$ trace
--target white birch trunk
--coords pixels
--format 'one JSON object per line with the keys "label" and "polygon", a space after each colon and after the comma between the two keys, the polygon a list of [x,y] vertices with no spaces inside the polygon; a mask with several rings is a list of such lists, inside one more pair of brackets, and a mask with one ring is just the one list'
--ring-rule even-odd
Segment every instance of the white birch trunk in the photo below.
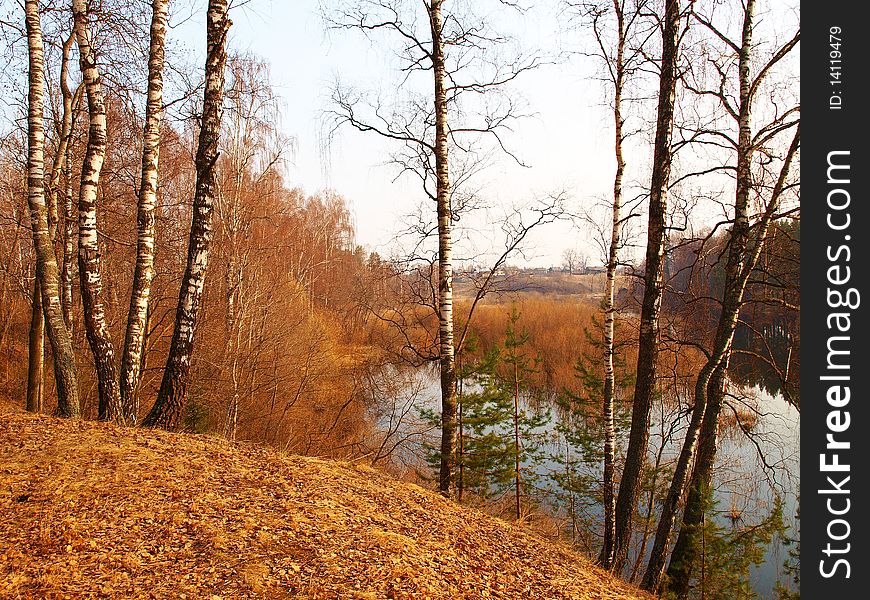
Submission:
{"label": "white birch trunk", "polygon": [[207,15],[207,51],[202,122],[196,158],[197,177],[186,269],[181,285],[171,346],[157,400],[142,425],[172,430],[177,429],[182,421],[197,319],[201,304],[212,234],[212,217],[215,194],[215,165],[218,155],[218,144],[221,126],[227,34],[231,24],[227,14],[227,0],[209,0]]}
{"label": "white birch trunk", "polygon": [[58,266],[49,230],[44,184],[44,146],[45,142],[43,117],[44,89],[43,73],[44,65],[43,44],[38,0],[25,0],[25,18],[27,34],[29,59],[28,80],[28,202],[36,259],[36,278],[39,283],[46,330],[53,353],[58,397],[57,414],[66,417],[77,417],[80,413],[75,362],[71,339],[63,318],[60,299]]}
{"label": "white birch trunk", "polygon": [[[688,593],[689,578],[696,551],[693,532],[703,518],[706,492],[709,485],[716,451],[718,424],[733,341],[747,284],[764,245],[799,138],[795,137],[775,187],[753,237],[749,218],[750,198],[752,191],[752,165],[753,155],[751,71],[752,41],[755,0],[748,0],[744,8],[744,17],[738,67],[739,86],[737,168],[734,221],[731,228],[721,312],[710,356],[698,375],[693,412],[668,494],[664,503],[653,548],[642,587],[656,591],[662,584],[667,548],[670,542],[678,506],[689,489],[679,536],[674,548],[668,574],[674,593],[681,598]],[[689,475],[694,460],[694,466],[690,486]]]}
{"label": "white birch trunk", "polygon": [[[74,41],[73,31],[62,46],[62,55],[60,81],[63,98],[62,116],[61,120],[62,124],[58,146],[54,159],[54,163],[46,192],[48,225],[50,238],[55,242],[59,231],[66,232],[66,221],[63,221],[64,228],[60,229],[59,206],[62,192],[59,187],[60,177],[64,168],[72,125],[72,95],[67,84],[69,52]],[[33,305],[31,324],[29,335],[29,352],[27,402],[27,410],[41,413],[43,403],[44,373],[44,316],[42,311],[41,292],[37,281],[34,286],[32,301]],[[66,326],[70,324],[64,311]],[[61,289],[64,283],[61,275]]]}
{"label": "white birch trunk", "polygon": [[448,139],[449,133],[446,89],[447,79],[442,31],[443,27],[442,0],[433,0],[429,9],[432,43],[432,55],[434,82],[434,99],[436,126],[435,141],[436,193],[439,251],[438,263],[439,362],[440,366],[442,425],[441,453],[439,479],[439,491],[446,496],[451,496],[455,478],[456,430],[456,382],[453,315],[452,220],[451,197],[448,158]]}
{"label": "white birch trunk", "polygon": [[60,276],[62,312],[67,328],[72,336],[73,332],[72,309],[73,271],[76,260],[76,231],[77,227],[76,208],[73,202],[72,171],[71,166],[71,145],[66,146],[66,171],[63,206],[63,261]]}
{"label": "white birch trunk", "polygon": [[48,188],[49,224],[52,238],[56,239],[58,233],[62,233],[64,229],[60,227],[62,220],[66,218],[58,213],[65,194],[65,187],[61,189],[61,176],[69,167],[68,162],[73,124],[73,114],[81,97],[81,86],[73,94],[68,85],[68,77],[69,57],[72,46],[75,41],[75,30],[73,30],[62,46],[62,52],[60,78],[60,87],[62,95],[62,104],[61,127],[58,146],[55,155]]}
{"label": "white birch trunk", "polygon": [[[728,364],[732,353],[732,344],[749,279],[766,243],[769,229],[779,205],[791,165],[799,146],[799,124],[762,217],[752,233],[749,218],[750,199],[753,193],[752,164],[756,148],[753,143],[752,116],[754,85],[751,76],[755,0],[748,0],[744,8],[744,19],[738,66],[740,97],[738,113],[737,184],[735,198],[735,215],[725,272],[726,278],[720,317],[712,357],[704,367],[712,372],[703,390],[696,386],[696,405],[702,404],[703,420],[694,441],[698,448],[691,454],[696,454],[680,529],[668,569],[668,575],[677,597],[687,597],[692,567],[699,551],[696,532],[704,517],[704,506],[711,485],[718,441],[718,422],[724,398]],[[680,492],[685,493],[685,474]]]}
{"label": "white birch trunk", "polygon": [[604,380],[602,413],[604,424],[603,489],[604,515],[604,531],[602,549],[598,560],[603,568],[610,569],[614,558],[614,543],[616,532],[614,483],[616,434],[614,412],[615,379],[614,362],[614,341],[616,316],[615,303],[615,285],[621,234],[622,181],[625,168],[622,146],[623,138],[622,96],[625,71],[624,53],[626,32],[620,0],[614,0],[614,8],[617,21],[617,54],[614,69],[614,148],[616,163],[616,172],[614,176],[610,243],[607,263],[604,302]]}
{"label": "white birch trunk", "polygon": [[106,321],[103,298],[97,217],[97,196],[100,175],[105,157],[107,140],[106,115],[100,77],[88,23],[87,0],[72,0],[72,7],[76,37],[79,49],[81,71],[88,101],[89,126],[87,147],[82,167],[78,202],[79,224],[78,262],[81,293],[85,319],[86,336],[93,354],[98,380],[99,404],[98,412],[101,420],[116,418],[120,415],[120,397],[114,351]]}
{"label": "white birch trunk", "polygon": [[137,222],[137,253],[120,374],[122,413],[125,422],[135,425],[139,414],[138,386],[152,280],[154,275],[155,235],[155,213],[158,185],[158,168],[160,144],[160,131],[163,109],[163,79],[165,36],[168,13],[168,0],[153,0],[148,71],[148,85],[143,142],[141,178],[138,201]]}
{"label": "white birch trunk", "polygon": [[[72,174],[72,136],[77,114],[80,110],[85,86],[79,85],[74,92],[70,91],[68,78],[69,64],[69,55],[76,36],[74,27],[62,48],[62,58],[60,78],[60,84],[63,100],[63,109],[61,137],[51,179],[51,188],[55,199],[54,203],[58,210],[62,209],[57,233],[61,235],[62,262],[61,273],[61,298],[64,317],[67,327],[72,335],[72,275],[75,258],[75,232],[77,220],[73,203]],[[59,185],[63,174],[63,188]]]}

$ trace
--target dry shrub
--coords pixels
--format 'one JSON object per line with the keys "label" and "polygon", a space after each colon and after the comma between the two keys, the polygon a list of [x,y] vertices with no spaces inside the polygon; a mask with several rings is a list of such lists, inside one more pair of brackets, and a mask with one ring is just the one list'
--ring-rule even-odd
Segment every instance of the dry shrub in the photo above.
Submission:
{"label": "dry shrub", "polygon": [[[353,240],[352,219],[342,198],[328,193],[312,196],[288,187],[276,173],[258,178],[247,172],[241,179],[244,189],[234,190],[226,158],[219,162],[222,198],[213,218],[214,236],[203,305],[197,328],[185,428],[224,435],[228,403],[238,393],[240,407],[237,436],[307,453],[346,455],[365,426],[364,408],[357,398],[355,371],[360,355],[349,343],[359,320],[355,314],[358,274],[365,267]],[[157,252],[140,388],[141,418],[150,408],[159,387],[171,337],[180,277],[184,269],[195,173],[191,159],[194,138],[167,125],[162,132],[160,201],[157,213]],[[102,172],[99,216],[105,307],[117,358],[121,355],[135,254],[136,228],[136,191],[128,174],[138,169],[135,131],[141,128],[115,99],[108,98],[110,149]],[[0,149],[0,163],[11,175],[0,187],[0,360],[0,395],[24,407],[33,261],[20,162],[10,146]],[[97,389],[93,358],[84,336],[80,302],[74,289],[73,337],[84,418],[96,417]],[[54,411],[55,396],[51,360],[47,350],[44,376],[46,413]],[[234,317],[228,309],[231,285],[240,283],[243,290],[234,299]],[[82,155],[84,135],[75,135],[73,157]],[[239,205],[226,208],[231,197]]]}
{"label": "dry shrub", "polygon": [[[515,305],[520,314],[519,327],[529,333],[528,349],[531,354],[540,358],[539,372],[536,376],[536,385],[541,389],[558,392],[564,389],[575,389],[578,385],[575,366],[581,357],[588,356],[597,361],[603,350],[594,346],[592,340],[601,340],[601,308],[587,300],[580,300],[568,297],[549,298],[538,294],[524,294],[517,297],[514,303],[504,302],[483,304],[476,308],[470,328],[481,340],[482,352],[503,341],[512,305]],[[633,368],[636,359],[634,350],[626,349],[629,368]],[[620,329],[620,344],[624,345],[627,326]],[[460,303],[460,311],[467,313],[467,307]]]}

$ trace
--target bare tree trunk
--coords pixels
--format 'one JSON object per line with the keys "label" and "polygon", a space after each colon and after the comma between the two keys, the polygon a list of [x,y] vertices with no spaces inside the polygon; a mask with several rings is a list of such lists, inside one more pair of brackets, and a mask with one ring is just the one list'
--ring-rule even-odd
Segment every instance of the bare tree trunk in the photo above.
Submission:
{"label": "bare tree trunk", "polygon": [[[691,488],[684,510],[684,518],[668,569],[668,589],[678,598],[688,597],[689,582],[694,560],[695,548],[700,531],[699,525],[703,522],[705,507],[711,491],[712,475],[712,466],[715,456],[719,411],[723,399],[727,365],[723,363],[708,379],[706,415],[700,428],[700,437],[702,441],[698,450],[697,463],[692,477]],[[658,571],[651,571],[654,565],[651,561],[644,579],[644,588],[653,589],[661,583],[664,559],[657,557],[662,563],[655,565]],[[660,530],[664,521],[660,521]],[[673,524],[672,516],[669,523]],[[715,412],[716,418],[711,418]]]}
{"label": "bare tree trunk", "polygon": [[32,305],[31,326],[29,332],[28,372],[26,406],[28,412],[41,412],[43,407],[44,393],[44,321],[39,280],[35,276],[32,298]]}
{"label": "bare tree trunk", "polygon": [[604,425],[603,490],[604,514],[604,531],[602,548],[598,561],[603,568],[611,569],[614,557],[614,541],[616,532],[615,515],[614,472],[616,435],[614,413],[615,374],[614,369],[614,340],[616,313],[615,306],[615,284],[621,233],[622,182],[625,166],[622,148],[623,138],[622,96],[625,73],[625,40],[626,36],[624,16],[620,0],[614,0],[614,9],[617,20],[617,54],[614,69],[614,105],[613,112],[615,129],[614,142],[615,157],[617,164],[613,187],[612,222],[611,237],[607,264],[604,300],[604,367],[605,373],[604,380],[602,413]]}
{"label": "bare tree trunk", "polygon": [[[64,167],[72,126],[72,96],[66,83],[69,52],[74,41],[74,36],[72,32],[62,46],[61,83],[63,98],[62,129],[60,133],[58,146],[48,187],[45,191],[47,203],[47,219],[50,238],[54,244],[58,235],[59,214],[58,207],[60,195],[59,184],[61,173]],[[29,354],[27,396],[27,410],[34,412],[41,412],[44,398],[44,319],[39,282],[35,279],[32,300],[31,326],[29,332]]]}
{"label": "bare tree trunk", "polygon": [[183,414],[197,319],[201,304],[212,234],[212,217],[215,193],[215,165],[218,155],[218,144],[221,126],[227,34],[231,24],[227,14],[227,0],[209,0],[207,15],[207,51],[202,122],[196,158],[197,178],[188,248],[187,264],[180,291],[171,346],[156,402],[143,422],[143,426],[163,428],[169,430],[178,429]]}
{"label": "bare tree trunk", "polygon": [[151,287],[154,274],[155,234],[155,210],[157,199],[160,140],[160,129],[163,109],[162,103],[165,36],[168,13],[168,0],[153,0],[148,70],[149,74],[143,142],[141,178],[138,201],[137,222],[137,253],[120,374],[122,419],[129,424],[135,424],[139,414],[139,402],[138,387]]}
{"label": "bare tree trunk", "polygon": [[667,209],[667,197],[672,157],[671,143],[677,71],[678,40],[680,16],[679,0],[666,0],[662,27],[663,39],[658,110],[650,193],[644,294],[641,314],[637,368],[637,380],[634,393],[631,427],[625,465],[616,502],[616,530],[613,569],[620,572],[625,563],[632,532],[632,522],[640,491],[649,437],[649,420],[655,391],[656,375],[658,324],[662,293]]}
{"label": "bare tree trunk", "polygon": [[73,0],[72,4],[75,30],[79,48],[80,66],[88,100],[89,126],[87,147],[82,167],[78,202],[79,222],[78,265],[86,334],[94,359],[98,382],[99,401],[98,414],[100,421],[120,417],[120,397],[114,349],[106,321],[103,299],[97,216],[97,200],[99,180],[106,152],[107,139],[105,107],[95,52],[91,42],[86,0]]}
{"label": "bare tree trunk", "polygon": [[436,124],[435,143],[436,195],[439,245],[438,294],[442,426],[439,490],[443,495],[450,496],[455,482],[456,426],[456,380],[453,313],[452,220],[451,197],[448,158],[448,140],[449,130],[447,118],[446,71],[442,31],[443,27],[442,0],[433,0],[429,9],[432,38],[432,56],[434,80],[434,99]]}
{"label": "bare tree trunk", "polygon": [[60,204],[61,195],[60,184],[60,175],[64,174],[62,227],[61,232],[63,262],[61,270],[61,296],[64,318],[68,329],[72,334],[72,272],[74,263],[76,218],[73,202],[72,173],[72,138],[76,117],[80,109],[85,87],[79,84],[74,93],[70,90],[68,82],[69,54],[75,38],[75,27],[63,47],[63,56],[61,66],[60,83],[63,99],[63,123],[58,155],[62,154],[62,160],[56,160],[52,175],[52,188],[56,198],[55,205]]}
{"label": "bare tree trunk", "polygon": [[[222,368],[228,364],[232,390],[228,404],[224,430],[224,436],[235,442],[237,430],[240,395],[239,358],[243,325],[241,296],[244,277],[244,272],[239,251],[243,235],[240,219],[240,209],[244,162],[235,143],[230,161],[234,168],[233,187],[229,206],[224,205],[225,194],[220,193],[218,197],[218,206],[227,240],[230,247],[225,282],[227,288],[225,320],[226,340]],[[241,135],[238,129],[242,126],[238,122],[235,137],[237,143]]]}
{"label": "bare tree trunk", "polygon": [[514,362],[514,413],[513,417],[514,435],[515,481],[515,505],[516,519],[519,521],[521,517],[521,459],[520,444],[519,421],[519,403],[520,389],[519,382],[518,365]]}
{"label": "bare tree trunk", "polygon": [[29,82],[28,105],[28,199],[36,258],[36,279],[39,283],[46,328],[53,355],[58,398],[58,415],[66,417],[77,417],[80,413],[74,353],[70,336],[65,324],[60,304],[58,267],[49,230],[44,185],[44,133],[43,116],[44,86],[43,75],[44,61],[42,37],[38,0],[25,0],[25,16],[29,55],[28,76]]}
{"label": "bare tree trunk", "polygon": [[697,377],[694,393],[694,405],[691,418],[674,472],[668,494],[663,504],[651,553],[642,582],[642,588],[655,591],[661,585],[667,551],[678,506],[683,497],[688,474],[695,452],[699,435],[703,435],[701,430],[708,402],[708,386],[718,375],[721,380],[721,366],[726,358],[726,345],[730,349],[730,342],[733,337],[733,328],[729,331],[721,320],[716,335],[716,352],[707,361]]}
{"label": "bare tree trunk", "polygon": [[54,159],[50,180],[48,192],[49,226],[52,239],[56,239],[61,221],[65,222],[65,216],[59,216],[59,208],[65,196],[66,187],[62,190],[60,185],[61,175],[65,172],[69,173],[69,158],[74,116],[82,96],[82,87],[77,87],[75,94],[70,90],[68,82],[69,57],[76,35],[74,28],[63,44],[62,51],[60,78],[60,87],[62,95],[62,106],[61,127],[58,146]]}
{"label": "bare tree trunk", "polygon": [[[61,304],[66,328],[71,331],[71,320],[65,296],[67,282],[63,279],[66,274],[68,227],[66,202],[63,204],[64,210],[63,215],[59,217],[59,207],[61,199],[66,199],[67,185],[61,191],[60,184],[61,174],[65,171],[69,174],[69,149],[72,132],[74,101],[81,98],[79,91],[74,96],[70,90],[67,82],[69,55],[76,36],[73,30],[62,46],[62,56],[60,78],[60,85],[63,99],[61,132],[48,187],[46,191],[49,234],[54,245],[57,239],[58,233],[62,233],[64,269],[61,273]],[[42,410],[44,395],[44,318],[38,281],[34,287],[32,319],[30,331],[27,402],[28,409],[38,413]]]}
{"label": "bare tree trunk", "polygon": [[73,202],[72,173],[70,158],[71,152],[71,143],[66,146],[66,172],[63,207],[64,212],[63,225],[63,257],[62,268],[60,273],[61,301],[63,317],[67,328],[71,336],[73,331],[72,310],[73,268],[75,260],[75,253],[76,241],[75,237],[76,225],[76,216]]}
{"label": "bare tree trunk", "polygon": [[[707,404],[700,430],[698,449],[679,535],[668,567],[669,589],[678,597],[687,597],[691,570],[698,552],[696,535],[703,521],[705,505],[710,493],[718,440],[718,422],[724,399],[728,363],[730,359],[733,339],[748,282],[767,240],[767,235],[781,196],[791,164],[799,145],[799,127],[795,134],[762,219],[756,226],[757,231],[751,244],[748,216],[748,204],[751,193],[751,177],[752,147],[743,145],[743,123],[749,124],[750,111],[747,104],[746,119],[741,119],[741,147],[747,150],[742,159],[738,158],[738,179],[735,220],[726,268],[726,285],[713,357],[721,353],[722,357],[716,365],[706,389]],[[749,60],[748,51],[751,47],[751,35],[744,32],[745,43],[747,68]],[[748,2],[747,17],[751,22],[754,1]],[[751,140],[748,127],[746,140]]]}
{"label": "bare tree trunk", "polygon": [[[227,306],[225,318],[227,342],[225,348],[223,365],[229,364],[232,392],[228,405],[224,433],[225,437],[235,442],[237,430],[240,396],[240,375],[239,354],[241,350],[242,320],[240,316],[241,306],[241,299],[242,271],[237,254],[237,245],[239,241],[236,236],[238,231],[234,228],[231,234],[231,250],[227,275]],[[240,182],[237,180],[236,197],[238,194]],[[238,197],[234,206],[238,206]]]}
{"label": "bare tree trunk", "polygon": [[755,0],[748,0],[744,8],[744,18],[738,68],[740,91],[738,111],[737,177],[734,222],[731,228],[721,311],[712,350],[697,379],[693,412],[669,491],[663,506],[655,540],[643,582],[644,589],[657,590],[662,582],[666,557],[678,506],[685,493],[689,470],[694,458],[695,464],[680,534],[668,570],[671,590],[683,597],[688,593],[689,577],[696,551],[694,535],[704,516],[704,507],[708,497],[716,451],[718,420],[724,396],[732,344],[748,280],[765,244],[770,224],[778,205],[790,164],[799,144],[799,133],[796,134],[762,218],[756,227],[754,246],[749,218],[749,207],[752,190],[752,163],[754,152],[752,125],[753,80],[751,76],[752,40]]}
{"label": "bare tree trunk", "polygon": [[653,517],[657,498],[656,489],[658,478],[659,469],[662,464],[663,455],[667,442],[663,427],[662,436],[662,440],[656,452],[655,460],[653,464],[652,473],[648,487],[647,499],[645,507],[644,520],[644,524],[638,549],[638,552],[631,569],[628,579],[629,582],[634,583],[645,557],[647,546],[651,532],[651,524]]}
{"label": "bare tree trunk", "polygon": [[[735,219],[734,230],[726,270],[726,286],[713,355],[701,373],[711,370],[704,391],[696,385],[696,405],[702,402],[706,405],[699,431],[695,436],[699,443],[681,527],[668,568],[669,590],[678,597],[687,597],[691,572],[697,554],[698,532],[703,523],[705,506],[710,493],[718,439],[718,423],[724,399],[728,364],[731,354],[732,344],[747,283],[765,245],[770,225],[776,212],[790,166],[799,146],[799,131],[798,127],[784,162],[776,185],[751,243],[747,209],[751,189],[738,184],[737,208],[747,216]],[[657,572],[652,569],[663,569],[662,565],[652,563],[651,559],[644,587],[653,590],[661,584],[661,572],[655,580]],[[751,164],[751,152],[737,163],[748,172]],[[659,528],[664,536],[663,524],[665,516],[664,511]],[[673,526],[674,518],[670,516],[669,525]],[[681,486],[685,487],[685,472]],[[665,507],[676,509],[666,502]],[[740,201],[741,191],[745,201]],[[677,482],[675,473],[674,488]],[[750,183],[748,176],[744,181]]]}

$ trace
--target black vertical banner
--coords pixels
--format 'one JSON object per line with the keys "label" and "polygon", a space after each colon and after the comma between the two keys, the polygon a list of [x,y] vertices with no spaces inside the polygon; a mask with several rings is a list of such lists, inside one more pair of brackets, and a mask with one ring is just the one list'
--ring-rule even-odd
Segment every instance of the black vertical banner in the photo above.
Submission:
{"label": "black vertical banner", "polygon": [[867,325],[870,294],[868,287],[870,222],[866,208],[870,175],[867,146],[868,98],[866,94],[870,35],[861,2],[802,2],[801,65],[801,207],[803,230],[801,238],[801,589],[803,598],[857,599],[870,597],[870,539],[867,524],[870,507],[870,411],[868,407],[870,367],[865,346],[870,342]]}

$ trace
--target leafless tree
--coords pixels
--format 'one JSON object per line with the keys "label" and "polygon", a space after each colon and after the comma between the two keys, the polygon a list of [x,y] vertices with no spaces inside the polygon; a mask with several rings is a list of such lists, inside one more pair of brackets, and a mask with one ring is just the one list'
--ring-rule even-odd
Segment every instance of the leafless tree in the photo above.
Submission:
{"label": "leafless tree", "polygon": [[88,102],[88,112],[90,121],[86,152],[83,160],[79,191],[78,209],[79,217],[78,258],[80,287],[85,318],[86,335],[93,354],[98,381],[99,399],[98,413],[101,420],[117,418],[120,414],[120,396],[114,347],[111,340],[106,318],[98,233],[97,199],[102,167],[105,159],[107,143],[106,110],[96,53],[93,47],[86,0],[73,0],[72,7],[76,37],[79,50],[79,61]]}
{"label": "leafless tree", "polygon": [[625,92],[628,81],[638,70],[640,62],[644,59],[645,45],[639,31],[646,6],[646,0],[614,0],[595,4],[584,3],[576,6],[585,20],[590,22],[597,48],[594,54],[603,62],[605,74],[604,81],[613,94],[612,109],[614,128],[614,155],[616,166],[613,182],[613,193],[610,205],[610,231],[604,243],[606,276],[603,304],[604,317],[603,348],[604,382],[602,404],[602,415],[604,426],[603,493],[604,513],[604,532],[601,551],[598,560],[604,568],[610,569],[614,559],[614,541],[616,533],[615,512],[615,485],[616,431],[614,415],[615,375],[614,365],[615,345],[614,341],[617,313],[615,302],[616,275],[619,264],[619,253],[624,243],[623,236],[624,222],[634,214],[623,215],[623,182],[626,166],[623,148],[629,134],[625,127]]}
{"label": "leafless tree", "polygon": [[675,94],[678,75],[678,56],[682,17],[679,0],[666,0],[661,21],[662,43],[659,71],[659,95],[649,202],[643,301],[641,311],[637,371],[628,448],[615,508],[615,532],[612,568],[620,572],[624,566],[632,532],[632,521],[640,493],[642,476],[648,450],[650,414],[655,393],[658,348],[659,316],[661,304],[666,232],[667,203],[672,157],[672,140]]}
{"label": "leafless tree", "polygon": [[562,265],[568,270],[569,274],[573,274],[576,272],[582,272],[586,268],[587,257],[579,250],[575,248],[569,248],[562,252]]}
{"label": "leafless tree", "polygon": [[[701,131],[700,135],[709,135],[725,141],[735,157],[736,184],[725,271],[725,282],[718,323],[711,350],[696,380],[692,415],[668,495],[663,506],[656,537],[643,582],[645,589],[656,590],[661,584],[666,556],[677,507],[685,493],[691,462],[695,462],[679,537],[674,548],[668,573],[670,590],[682,598],[688,594],[689,576],[697,550],[693,533],[703,517],[705,499],[711,484],[717,441],[718,421],[724,399],[733,340],[748,283],[766,243],[771,224],[777,217],[783,197],[795,184],[789,180],[789,171],[799,149],[799,106],[781,109],[775,105],[771,117],[760,127],[753,124],[753,117],[759,108],[760,92],[775,66],[797,46],[800,36],[798,31],[765,60],[759,61],[754,41],[756,0],[749,0],[740,6],[741,31],[739,41],[729,38],[727,30],[714,23],[714,15],[705,14],[699,6],[693,16],[726,49],[722,56],[708,56],[717,74],[710,89],[692,82],[687,86],[697,93],[712,96],[731,119],[737,135],[735,140],[731,131]],[[774,175],[772,188],[764,190],[765,177],[756,156],[763,155],[762,165],[777,161],[774,148],[780,134],[793,128],[794,136],[784,155],[778,159],[779,169]],[[761,197],[761,214],[753,220],[752,196]],[[736,64],[736,86],[731,74]],[[729,93],[736,89],[736,101]]]}
{"label": "leafless tree", "polygon": [[138,386],[152,281],[154,276],[155,232],[155,214],[158,186],[158,167],[160,148],[160,131],[163,112],[163,76],[165,49],[165,38],[168,14],[168,0],[153,0],[148,63],[148,84],[142,153],[141,181],[139,189],[137,221],[137,253],[120,374],[121,401],[122,405],[121,417],[126,423],[135,424],[139,414],[139,403]]}
{"label": "leafless tree", "polygon": [[201,305],[212,234],[212,217],[215,194],[215,170],[223,109],[224,74],[227,57],[226,44],[231,21],[228,17],[228,0],[209,0],[207,15],[207,53],[205,71],[205,82],[201,126],[195,162],[197,173],[192,222],[189,237],[186,269],[181,284],[171,345],[157,399],[142,424],[148,427],[158,427],[170,430],[177,429],[183,416],[196,324]]}
{"label": "leafless tree", "polygon": [[[83,88],[77,87],[75,94],[69,88],[68,77],[69,54],[75,39],[75,32],[71,31],[61,46],[60,87],[62,95],[62,113],[60,119],[61,123],[50,176],[46,184],[46,200],[48,212],[49,233],[53,243],[57,240],[58,234],[62,236],[61,254],[64,268],[60,272],[61,300],[65,322],[69,329],[71,325],[66,291],[69,286],[66,267],[71,262],[73,249],[71,248],[70,233],[74,226],[74,221],[69,218],[71,199],[65,192],[70,191],[70,174],[69,156],[75,113],[81,100]],[[39,287],[34,284],[33,307],[29,337],[29,356],[27,402],[28,408],[38,412],[42,409],[43,399],[44,335],[44,319]],[[61,187],[61,177],[66,172],[66,184]],[[60,205],[64,208],[63,215],[59,214]]]}
{"label": "leafless tree", "polygon": [[227,405],[224,433],[230,439],[235,439],[239,414],[243,340],[247,315],[257,304],[256,300],[262,291],[257,288],[256,273],[250,270],[252,245],[251,230],[257,215],[256,206],[263,204],[263,196],[270,193],[270,177],[275,174],[289,143],[276,129],[281,114],[269,78],[268,65],[257,57],[236,55],[229,58],[227,69],[230,77],[226,92],[222,161],[217,164],[219,172],[215,202],[221,239],[220,251],[226,268],[224,276],[226,308],[225,315],[226,339],[223,366],[232,387]]}
{"label": "leafless tree", "polygon": [[[457,442],[456,351],[453,302],[454,248],[454,222],[457,218],[458,185],[463,173],[450,172],[471,154],[476,141],[486,136],[508,153],[502,137],[508,123],[518,115],[517,107],[502,91],[504,86],[540,62],[536,57],[517,57],[511,60],[497,60],[493,53],[495,47],[506,43],[507,39],[493,32],[485,20],[475,15],[472,6],[445,8],[443,0],[434,0],[417,5],[391,0],[363,0],[341,8],[327,16],[330,26],[339,29],[360,31],[368,36],[380,33],[392,34],[400,41],[403,77],[405,83],[420,75],[429,78],[430,94],[412,94],[404,104],[407,110],[397,110],[378,102],[367,107],[361,96],[337,85],[333,95],[335,124],[349,125],[363,132],[372,132],[400,144],[403,150],[394,154],[393,159],[405,173],[419,179],[425,193],[436,204],[438,249],[436,262],[437,276],[438,357],[441,382],[441,458],[438,489],[449,496],[455,486],[455,459]],[[488,105],[481,98],[498,99]]]}
{"label": "leafless tree", "polygon": [[67,417],[77,417],[80,412],[75,361],[71,338],[65,323],[61,304],[58,266],[50,233],[44,186],[44,148],[45,140],[43,119],[44,101],[44,60],[42,31],[38,0],[25,0],[25,15],[29,58],[28,71],[28,201],[36,260],[36,278],[41,291],[42,310],[54,360],[58,399],[58,414]]}

